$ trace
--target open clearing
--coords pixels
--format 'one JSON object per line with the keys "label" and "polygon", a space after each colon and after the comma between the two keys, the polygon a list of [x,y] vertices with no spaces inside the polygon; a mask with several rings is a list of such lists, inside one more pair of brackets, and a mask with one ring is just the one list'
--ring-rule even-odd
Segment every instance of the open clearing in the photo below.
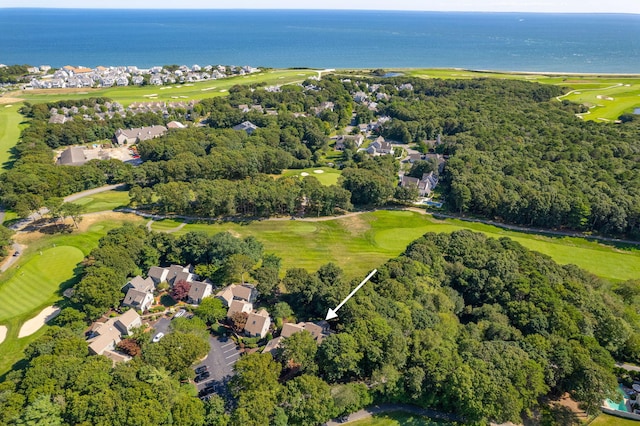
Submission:
{"label": "open clearing", "polygon": [[428,418],[401,412],[391,412],[393,413],[375,415],[370,418],[365,419],[349,423],[352,426],[446,426],[450,424],[445,422],[438,422]]}
{"label": "open clearing", "polygon": [[[298,176],[302,177],[309,176],[313,176],[319,180],[322,185],[329,186],[336,184],[341,174],[340,170],[328,167],[319,167],[321,168],[313,167],[315,168],[301,169],[286,169],[282,171],[282,176]],[[277,177],[279,175],[274,175]]]}
{"label": "open clearing", "polygon": [[[263,243],[267,252],[272,252],[283,258],[283,269],[300,267],[313,271],[327,262],[333,262],[342,268],[349,277],[357,277],[403,252],[407,244],[428,232],[450,232],[462,229],[469,229],[495,238],[510,237],[526,247],[548,255],[561,264],[573,263],[601,277],[616,281],[634,278],[640,275],[640,250],[620,250],[613,247],[576,238],[556,238],[504,230],[492,226],[455,220],[440,221],[429,216],[409,211],[380,211],[324,221],[286,220],[268,220],[238,223],[234,222],[222,222],[210,224],[199,223],[189,224],[174,233],[179,236],[190,231],[203,231],[211,234],[228,230],[239,237],[254,236]],[[151,229],[163,231],[175,229],[181,222],[173,220],[153,222]]]}

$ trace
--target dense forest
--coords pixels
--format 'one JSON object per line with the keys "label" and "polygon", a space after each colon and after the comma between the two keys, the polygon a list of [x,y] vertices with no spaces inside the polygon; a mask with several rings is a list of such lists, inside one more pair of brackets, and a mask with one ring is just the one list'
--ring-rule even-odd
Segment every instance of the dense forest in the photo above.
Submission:
{"label": "dense forest", "polygon": [[332,323],[333,333],[318,345],[307,331],[286,338],[276,355],[255,353],[243,356],[234,366],[235,374],[228,386],[229,393],[200,401],[188,379],[194,378],[190,365],[208,351],[207,335],[218,330],[215,322],[225,315],[205,309],[194,309],[195,318],[172,320],[171,333],[158,343],[150,343],[149,334],[136,330],[124,346],[135,359],[115,365],[102,356],[89,356],[83,334],[89,318],[96,318],[119,302],[121,282],[153,265],[177,262],[196,264],[196,272],[220,285],[233,281],[240,274],[250,271],[261,293],[261,303],[275,320],[268,338],[277,336],[284,321],[321,320],[359,282],[345,279],[345,273],[331,263],[312,273],[296,267],[280,273],[277,257],[263,253],[262,244],[251,238],[240,240],[227,233],[211,235],[193,232],[178,238],[129,225],[109,232],[85,260],[84,276],[76,288],[73,306],[65,308],[48,332],[27,347],[25,360],[0,383],[0,423],[12,425],[36,424],[46,418],[50,425],[317,425],[332,417],[349,413],[373,402],[402,402],[439,410],[470,423],[492,420],[520,422],[523,416],[535,416],[542,424],[557,424],[553,413],[542,400],[568,392],[590,412],[597,411],[602,399],[615,393],[614,359],[640,361],[639,318],[633,306],[640,296],[637,281],[613,285],[570,265],[561,267],[548,257],[526,249],[508,238],[494,239],[465,230],[443,235],[430,233],[410,244],[402,255],[380,266],[376,275],[341,309],[339,319]]}
{"label": "dense forest", "polygon": [[[409,143],[433,138],[441,131],[445,144],[440,149],[451,157],[446,166],[443,178],[447,203],[454,210],[519,224],[551,228],[560,227],[613,234],[625,234],[634,238],[640,237],[640,126],[637,120],[619,124],[587,122],[575,117],[574,113],[583,111],[584,107],[552,99],[563,93],[559,87],[514,81],[487,80],[460,81],[412,80],[413,90],[398,91],[379,111],[394,118],[384,130],[386,136]],[[385,87],[389,86],[388,80],[378,80]]]}
{"label": "dense forest", "polygon": [[[159,212],[205,216],[238,215],[265,216],[300,212],[302,201],[315,190],[317,200],[310,214],[330,214],[356,206],[383,205],[394,200],[409,201],[418,194],[396,189],[399,164],[388,164],[349,145],[333,166],[345,169],[341,183],[330,189],[290,180],[272,183],[267,175],[276,175],[284,169],[326,165],[329,136],[351,124],[367,124],[385,116],[372,133],[428,151],[428,142],[441,135],[442,143],[432,148],[449,158],[440,176],[442,199],[451,211],[535,227],[561,228],[638,238],[640,234],[640,120],[624,120],[620,123],[585,122],[574,115],[585,107],[554,99],[565,90],[555,86],[520,81],[487,79],[463,80],[426,80],[401,77],[344,79],[331,76],[318,80],[273,91],[257,86],[235,86],[227,96],[203,100],[194,106],[193,117],[202,117],[207,127],[173,131],[161,138],[140,143],[139,149],[144,163],[140,168],[114,161],[92,161],[81,167],[56,166],[51,163],[51,148],[110,137],[117,127],[164,123],[171,118],[147,113],[100,121],[79,119],[63,124],[47,123],[50,107],[105,104],[104,98],[25,106],[23,113],[32,119],[15,150],[15,166],[0,177],[2,203],[24,215],[50,196],[60,196],[107,183],[126,182],[133,186],[134,205]],[[258,127],[251,135],[229,128],[248,119]],[[211,194],[228,194],[223,201],[213,202]],[[171,199],[177,191],[182,197]]]}

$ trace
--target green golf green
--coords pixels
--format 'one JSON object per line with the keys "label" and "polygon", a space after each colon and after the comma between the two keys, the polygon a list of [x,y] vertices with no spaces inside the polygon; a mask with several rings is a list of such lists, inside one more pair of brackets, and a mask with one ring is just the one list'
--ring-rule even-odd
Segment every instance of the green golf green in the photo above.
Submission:
{"label": "green golf green", "polygon": [[83,252],[77,248],[69,246],[58,246],[44,250],[40,254],[36,254],[18,269],[14,273],[6,282],[0,282],[0,304],[2,308],[0,312],[0,322],[29,313],[51,301],[53,296],[59,291],[61,285],[74,277],[74,270],[84,256]]}

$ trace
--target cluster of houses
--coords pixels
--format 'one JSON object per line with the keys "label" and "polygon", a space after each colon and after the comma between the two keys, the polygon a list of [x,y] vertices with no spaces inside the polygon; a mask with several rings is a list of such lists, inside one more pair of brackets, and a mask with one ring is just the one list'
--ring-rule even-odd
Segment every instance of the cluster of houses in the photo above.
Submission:
{"label": "cluster of houses", "polygon": [[[131,308],[120,315],[95,322],[88,331],[88,347],[91,354],[106,356],[115,362],[122,362],[130,360],[130,356],[118,351],[117,347],[120,342],[132,333],[132,330],[143,325],[141,314],[150,309],[154,303],[154,292],[158,284],[165,282],[171,287],[183,282],[190,284],[186,302],[193,305],[199,305],[206,297],[216,297],[228,308],[227,319],[234,319],[238,313],[247,316],[243,331],[246,336],[264,339],[269,332],[272,322],[268,312],[264,309],[255,310],[254,305],[258,296],[257,288],[250,284],[232,284],[219,290],[214,295],[212,283],[207,280],[201,281],[190,266],[172,265],[168,267],[153,266],[149,270],[146,278],[137,276],[129,280],[123,287],[124,296],[121,306]],[[318,345],[330,334],[329,324],[325,321],[313,322],[285,323],[278,337],[269,340],[262,352],[274,355],[284,340],[296,333],[305,331],[309,332]]]}
{"label": "cluster of houses", "polygon": [[54,107],[49,110],[50,114],[49,123],[63,124],[74,119],[74,116],[81,115],[83,120],[87,121],[91,121],[95,119],[101,120],[110,119],[116,116],[125,117],[128,113],[133,115],[152,112],[150,113],[162,114],[165,118],[175,111],[180,110],[185,112],[185,117],[192,111],[196,101],[185,101],[165,102],[161,101],[139,102],[134,102],[125,109],[119,102],[106,102],[103,104],[96,104],[92,107],[84,105],[77,107],[78,106],[56,108]]}
{"label": "cluster of houses", "polygon": [[31,67],[28,72],[35,74],[26,88],[43,89],[103,87],[151,84],[152,85],[159,85],[201,81],[225,78],[229,76],[242,75],[259,72],[260,69],[249,66],[238,66],[208,65],[203,67],[196,65],[189,67],[185,65],[180,66],[175,69],[167,69],[160,66],[156,66],[146,69],[139,68],[135,66],[115,66],[107,67],[99,66],[95,68],[77,67],[67,65],[49,74],[51,66]]}
{"label": "cluster of houses", "polygon": [[392,144],[383,137],[381,135],[377,138],[366,148],[361,148],[365,139],[362,134],[357,134],[355,135],[339,135],[336,139],[334,149],[338,151],[343,151],[347,148],[349,143],[352,143],[356,150],[363,150],[373,156],[386,155],[394,155],[394,150]]}

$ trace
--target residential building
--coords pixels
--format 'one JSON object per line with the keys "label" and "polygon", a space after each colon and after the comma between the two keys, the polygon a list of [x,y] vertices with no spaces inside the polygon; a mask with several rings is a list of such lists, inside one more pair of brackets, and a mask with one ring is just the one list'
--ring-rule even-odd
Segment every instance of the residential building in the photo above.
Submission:
{"label": "residential building", "polygon": [[253,303],[257,300],[258,292],[255,286],[251,284],[244,284],[240,285],[232,284],[220,290],[215,296],[215,297],[219,298],[228,308],[233,300],[242,300]]}
{"label": "residential building", "polygon": [[227,313],[227,318],[230,318],[235,312],[245,313],[249,314],[253,309],[253,304],[249,302],[240,300],[233,300],[229,306]]}
{"label": "residential building", "polygon": [[262,309],[257,312],[253,312],[249,313],[246,324],[244,330],[247,335],[251,337],[257,337],[264,338],[268,331],[271,324],[271,320],[268,313],[265,309]]}
{"label": "residential building", "polygon": [[126,129],[118,129],[115,133],[114,138],[114,142],[120,145],[132,144],[162,136],[167,132],[167,128],[159,125],[149,126],[149,127]]}
{"label": "residential building", "polygon": [[167,280],[167,277],[169,273],[169,269],[163,268],[156,266],[154,266],[149,269],[148,273],[148,277],[152,279],[155,284],[156,285],[162,282]]}
{"label": "residential building", "polygon": [[258,129],[258,126],[257,126],[249,121],[245,121],[235,126],[233,126],[233,130],[241,131],[245,131],[247,134],[251,135],[254,131]]}
{"label": "residential building", "polygon": [[380,136],[367,148],[367,152],[372,155],[386,155],[393,154],[393,148],[391,144],[384,139],[384,137]]}
{"label": "residential building", "polygon": [[334,149],[340,151],[344,150],[347,142],[353,142],[358,149],[364,141],[364,136],[360,134],[357,135],[340,135],[337,137]]}
{"label": "residential building", "polygon": [[128,291],[129,289],[133,289],[144,292],[153,292],[155,288],[155,283],[151,277],[145,278],[140,277],[142,276],[136,276],[129,281],[123,288],[124,291]]}
{"label": "residential building", "polygon": [[91,331],[94,336],[88,340],[89,346],[89,350],[92,354],[101,355],[108,351],[114,351],[117,345],[121,340],[123,335],[128,335],[133,328],[142,326],[141,317],[132,309],[117,317],[111,318],[103,323],[98,322],[93,324]]}
{"label": "residential building", "polygon": [[137,290],[134,288],[130,288],[127,292],[123,300],[122,305],[135,309],[139,310],[143,312],[149,309],[153,303],[154,299],[153,294],[149,292],[141,291]]}
{"label": "residential building", "polygon": [[418,189],[419,195],[423,197],[429,195],[431,191],[435,188],[438,182],[438,177],[432,172],[428,173],[424,173],[421,179],[403,175],[401,179],[401,186],[404,187],[414,186]]}
{"label": "residential building", "polygon": [[80,166],[86,163],[88,159],[84,151],[84,147],[70,147],[63,151],[57,161],[57,165]]}
{"label": "residential building", "polygon": [[193,304],[199,305],[204,298],[211,296],[212,292],[212,285],[208,283],[197,281],[192,281],[190,289],[188,293],[187,299],[188,303]]}

